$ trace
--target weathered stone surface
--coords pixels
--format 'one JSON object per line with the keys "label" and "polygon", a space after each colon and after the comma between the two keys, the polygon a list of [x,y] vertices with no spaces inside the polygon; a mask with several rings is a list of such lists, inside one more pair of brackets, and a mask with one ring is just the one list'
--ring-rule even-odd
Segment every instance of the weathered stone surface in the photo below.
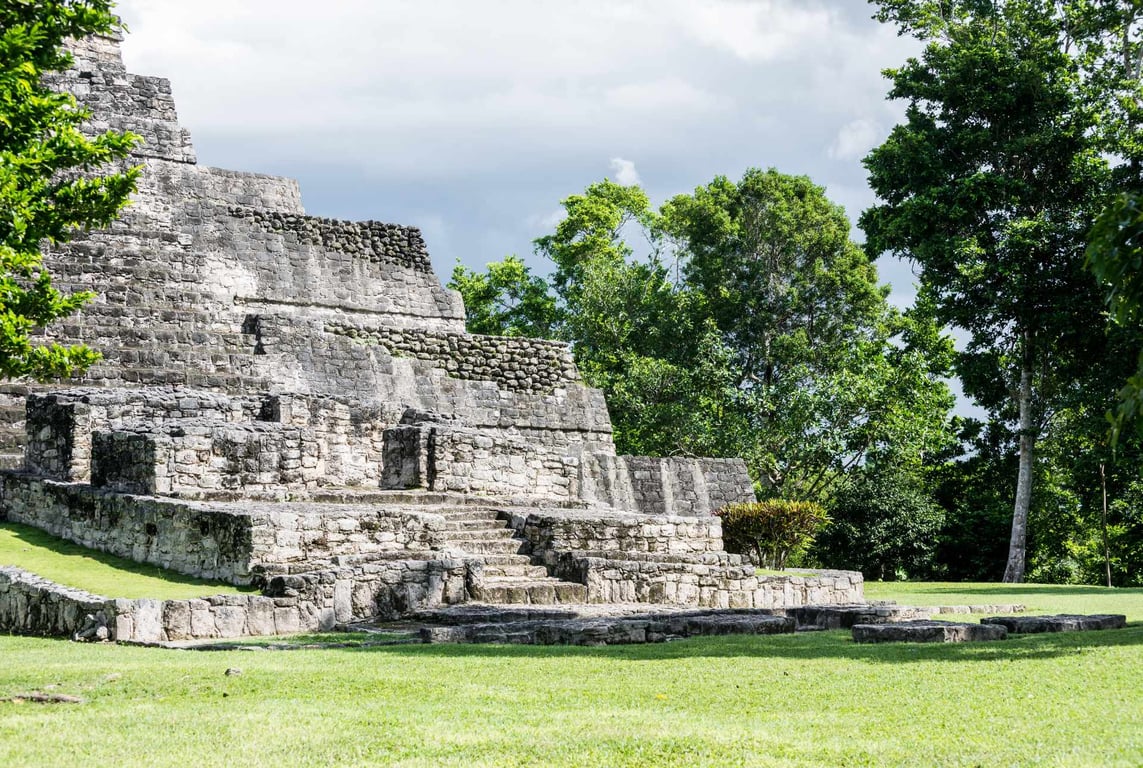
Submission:
{"label": "weathered stone surface", "polygon": [[[460,295],[441,286],[417,228],[371,221],[350,222],[307,216],[293,180],[198,167],[188,133],[180,127],[169,82],[126,73],[115,38],[76,41],[75,67],[53,81],[93,109],[92,129],[132,129],[146,140],[132,159],[143,167],[138,192],[119,222],[50,249],[44,260],[60,289],[96,291],[98,300],[42,333],[43,343],[83,341],[104,354],[83,378],[47,390],[29,381],[0,386],[0,467],[22,450],[24,472],[0,472],[0,514],[86,546],[195,576],[266,587],[263,594],[176,601],[108,600],[74,594],[21,577],[8,579],[0,605],[0,629],[155,642],[323,629],[337,624],[474,601],[542,606],[623,601],[689,607],[759,609],[862,600],[862,576],[841,571],[768,578],[723,550],[718,508],[754,495],[745,463],[737,459],[617,457],[603,393],[585,385],[565,343],[467,334]],[[541,642],[632,642],[697,633],[767,631],[787,618],[733,615],[653,623],[580,620],[578,626],[500,632]]]}
{"label": "weathered stone surface", "polygon": [[673,613],[567,619],[542,614],[532,618],[482,623],[455,623],[424,627],[421,631],[422,641],[429,643],[486,643],[552,645],[606,645],[660,642],[688,637],[739,634],[781,634],[795,632],[794,618],[766,614],[708,613]]}
{"label": "weathered stone surface", "polygon": [[874,624],[895,623],[928,619],[937,612],[935,608],[892,605],[850,604],[852,605],[808,605],[787,611],[797,619],[799,626],[813,626],[828,630],[852,628],[856,624]]}
{"label": "weathered stone surface", "polygon": [[857,624],[852,627],[852,634],[855,642],[864,643],[881,643],[886,642],[951,643],[1002,640],[1006,639],[1008,632],[1004,627],[997,625],[918,620],[898,623],[874,624]]}
{"label": "weathered stone surface", "polygon": [[981,619],[982,624],[1004,627],[1009,633],[1018,634],[1088,631],[1125,628],[1126,624],[1126,616],[1105,614],[1081,615],[1060,614],[1043,616],[1013,616],[989,617]]}

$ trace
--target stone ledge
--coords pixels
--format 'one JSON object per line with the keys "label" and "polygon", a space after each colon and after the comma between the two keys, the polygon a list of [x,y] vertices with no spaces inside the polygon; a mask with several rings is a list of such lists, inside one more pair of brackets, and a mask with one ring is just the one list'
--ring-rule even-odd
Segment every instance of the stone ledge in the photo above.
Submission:
{"label": "stone ledge", "polygon": [[1111,629],[1120,629],[1126,627],[1126,616],[1106,614],[1080,615],[1061,614],[1057,615],[1017,617],[990,617],[982,619],[980,624],[1003,627],[1011,634],[1030,634],[1037,633],[1091,631]]}
{"label": "stone ledge", "polygon": [[796,630],[794,618],[762,614],[681,614],[675,614],[564,620],[547,619],[426,627],[421,629],[421,639],[427,643],[483,643],[549,645],[585,645],[589,646],[652,643],[690,637],[739,634],[752,635],[791,634]]}
{"label": "stone ledge", "polygon": [[932,643],[953,643],[1003,640],[1007,638],[1008,632],[1005,627],[997,625],[918,620],[897,623],[881,624],[857,624],[852,627],[853,641],[860,643],[907,642]]}

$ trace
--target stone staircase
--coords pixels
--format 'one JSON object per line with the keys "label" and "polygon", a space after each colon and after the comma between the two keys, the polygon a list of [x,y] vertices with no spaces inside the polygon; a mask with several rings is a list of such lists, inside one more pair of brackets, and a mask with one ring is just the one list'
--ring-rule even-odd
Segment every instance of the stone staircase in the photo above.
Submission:
{"label": "stone staircase", "polygon": [[446,519],[447,547],[484,561],[483,581],[472,588],[472,598],[478,602],[501,605],[536,605],[581,604],[586,603],[587,589],[584,585],[551,577],[545,566],[533,564],[529,555],[525,554],[526,544],[508,525],[497,510],[468,507],[451,507],[439,511]]}

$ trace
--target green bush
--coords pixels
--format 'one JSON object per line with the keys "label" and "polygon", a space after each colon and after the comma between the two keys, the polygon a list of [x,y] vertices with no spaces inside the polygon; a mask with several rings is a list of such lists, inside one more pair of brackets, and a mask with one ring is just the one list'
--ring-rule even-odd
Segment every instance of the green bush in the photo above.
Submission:
{"label": "green bush", "polygon": [[801,502],[781,500],[771,500],[763,502],[727,505],[715,513],[722,519],[724,543],[728,551],[751,556],[759,566],[779,570],[784,570],[790,557],[805,551],[813,541],[815,536],[830,520],[823,506],[812,502]]}

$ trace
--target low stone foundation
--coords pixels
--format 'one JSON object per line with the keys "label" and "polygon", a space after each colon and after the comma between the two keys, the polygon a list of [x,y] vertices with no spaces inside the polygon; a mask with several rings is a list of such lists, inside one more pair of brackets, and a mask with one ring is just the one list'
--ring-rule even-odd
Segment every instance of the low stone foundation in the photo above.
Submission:
{"label": "low stone foundation", "polygon": [[263,594],[223,595],[186,600],[112,599],[65,587],[16,568],[0,567],[0,630],[18,634],[67,637],[144,643],[276,635],[333,630],[339,623],[395,617],[407,612],[464,603],[467,572],[464,560],[390,560],[301,575],[275,577]]}
{"label": "low stone foundation", "polygon": [[788,617],[765,614],[690,612],[686,613],[619,616],[588,619],[535,619],[511,622],[497,622],[423,627],[420,638],[427,643],[478,643],[599,646],[608,645],[654,643],[699,636],[792,634],[795,630],[795,619]]}
{"label": "low stone foundation", "polygon": [[107,627],[115,612],[107,599],[84,591],[59,585],[17,568],[0,565],[0,631],[16,634],[59,637],[73,637],[82,629],[90,615],[102,626]]}
{"label": "low stone foundation", "polygon": [[250,584],[258,574],[295,563],[306,563],[309,570],[340,556],[404,553],[415,557],[442,547],[444,519],[430,512],[387,508],[377,505],[246,502],[202,502],[140,496],[130,496],[16,474],[0,474],[0,518],[31,525],[76,544],[201,578],[216,579],[240,585]]}
{"label": "low stone foundation", "polygon": [[1003,640],[1007,638],[1008,632],[1004,627],[998,625],[919,620],[896,623],[880,624],[855,624],[852,629],[852,636],[856,643],[876,643],[891,642],[948,643],[971,642]]}
{"label": "low stone foundation", "polygon": [[754,566],[720,562],[721,558],[708,558],[714,562],[646,560],[605,558],[577,552],[562,554],[554,574],[560,577],[586,584],[589,603],[652,603],[710,608],[761,609],[792,608],[810,605],[828,605],[864,602],[863,577],[859,572],[823,571],[803,576],[780,576],[758,575]]}
{"label": "low stone foundation", "polygon": [[1126,624],[1126,615],[1108,614],[1078,615],[1061,614],[1059,615],[1016,617],[992,617],[981,619],[982,624],[1004,627],[1010,634],[1027,634],[1038,633],[1092,631],[1124,628]]}

